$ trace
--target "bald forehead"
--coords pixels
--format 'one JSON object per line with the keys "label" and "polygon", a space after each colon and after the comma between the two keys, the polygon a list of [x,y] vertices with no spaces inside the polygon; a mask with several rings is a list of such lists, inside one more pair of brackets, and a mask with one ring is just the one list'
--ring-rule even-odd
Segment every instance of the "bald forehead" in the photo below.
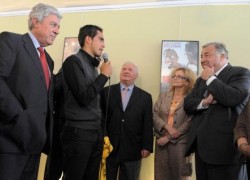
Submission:
{"label": "bald forehead", "polygon": [[131,69],[136,73],[138,73],[138,69],[136,65],[134,63],[130,62],[127,62],[123,64],[122,69],[127,68]]}

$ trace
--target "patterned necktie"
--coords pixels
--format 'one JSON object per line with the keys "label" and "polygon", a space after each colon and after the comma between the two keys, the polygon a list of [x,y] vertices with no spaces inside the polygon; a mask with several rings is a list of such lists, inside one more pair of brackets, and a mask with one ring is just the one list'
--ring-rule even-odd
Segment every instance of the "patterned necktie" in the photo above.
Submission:
{"label": "patterned necktie", "polygon": [[40,53],[40,58],[44,74],[46,83],[47,90],[49,89],[49,85],[50,81],[49,71],[47,62],[44,50],[42,47],[39,47],[38,49]]}
{"label": "patterned necktie", "polygon": [[126,88],[123,88],[121,94],[122,98],[123,110],[125,110],[128,102],[128,92],[129,88],[128,87],[124,87]]}

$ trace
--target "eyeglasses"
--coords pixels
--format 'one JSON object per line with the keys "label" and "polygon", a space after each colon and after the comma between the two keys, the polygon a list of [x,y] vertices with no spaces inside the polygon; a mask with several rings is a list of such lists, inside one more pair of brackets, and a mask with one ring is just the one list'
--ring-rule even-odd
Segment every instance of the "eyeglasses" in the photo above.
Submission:
{"label": "eyeglasses", "polygon": [[183,76],[177,75],[172,75],[173,80],[174,78],[179,79],[186,80],[189,79]]}

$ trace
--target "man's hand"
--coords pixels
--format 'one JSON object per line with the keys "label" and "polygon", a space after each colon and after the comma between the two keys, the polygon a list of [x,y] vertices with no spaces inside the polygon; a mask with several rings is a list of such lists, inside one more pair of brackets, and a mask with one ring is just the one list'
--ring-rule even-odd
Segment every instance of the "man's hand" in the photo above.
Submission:
{"label": "man's hand", "polygon": [[239,146],[238,148],[240,152],[248,157],[250,157],[250,145],[246,143],[244,143],[240,145]]}
{"label": "man's hand", "polygon": [[212,104],[216,104],[217,102],[214,98],[212,94],[210,93],[207,97],[203,99],[202,104],[203,107],[206,107]]}
{"label": "man's hand", "polygon": [[103,62],[102,63],[100,67],[100,71],[102,75],[103,74],[108,77],[110,77],[112,74],[112,67],[110,61],[105,62],[107,63]]}
{"label": "man's hand", "polygon": [[207,80],[212,76],[215,74],[214,69],[214,67],[212,67],[204,66],[204,68],[202,72],[201,71],[201,76],[200,76],[203,80]]}
{"label": "man's hand", "polygon": [[239,137],[241,138],[237,139],[238,149],[240,152],[248,157],[250,157],[250,145],[248,143],[248,139],[245,137]]}
{"label": "man's hand", "polygon": [[150,151],[143,149],[142,151],[141,149],[141,154],[142,158],[146,158],[150,155]]}

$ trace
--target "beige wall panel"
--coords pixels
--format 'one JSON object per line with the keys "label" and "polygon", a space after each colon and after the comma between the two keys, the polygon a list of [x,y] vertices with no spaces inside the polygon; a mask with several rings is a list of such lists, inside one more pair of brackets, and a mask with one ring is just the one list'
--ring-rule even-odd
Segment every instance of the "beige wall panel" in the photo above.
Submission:
{"label": "beige wall panel", "polygon": [[[110,83],[117,83],[119,80],[119,74],[121,66],[125,61],[132,61],[139,66],[139,77],[135,84],[144,89],[152,94],[154,103],[159,93],[160,83],[161,51],[161,40],[196,40],[200,41],[200,45],[212,41],[219,41],[224,42],[227,46],[229,51],[230,63],[234,65],[244,66],[250,69],[250,64],[248,52],[250,52],[250,38],[249,34],[250,30],[250,5],[229,5],[225,6],[221,5],[217,6],[210,5],[206,6],[194,6],[172,7],[126,10],[98,11],[94,12],[72,13],[65,14],[62,20],[60,33],[53,45],[46,48],[51,55],[55,62],[54,74],[60,69],[62,62],[64,37],[76,37],[80,27],[86,24],[96,24],[101,26],[104,30],[105,43],[106,45],[105,51],[109,54],[114,70]],[[0,17],[0,32],[6,30],[15,32],[24,33],[28,30],[27,25],[27,16],[19,16],[17,17]],[[142,180],[153,180],[153,161],[154,157],[152,154],[148,159],[144,160],[141,175]],[[46,155],[41,158],[41,168],[39,172],[39,180],[42,180],[43,171]]]}

